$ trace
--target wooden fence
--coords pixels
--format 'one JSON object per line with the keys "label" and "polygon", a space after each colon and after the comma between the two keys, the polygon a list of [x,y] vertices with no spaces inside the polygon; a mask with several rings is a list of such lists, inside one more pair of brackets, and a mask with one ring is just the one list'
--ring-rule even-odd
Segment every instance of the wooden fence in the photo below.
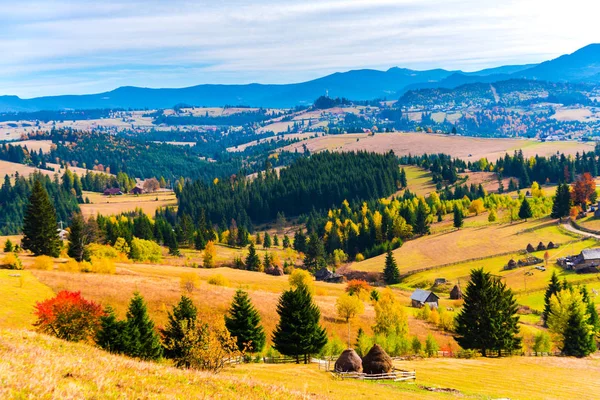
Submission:
{"label": "wooden fence", "polygon": [[331,372],[335,377],[341,379],[373,380],[388,380],[397,381],[416,380],[416,371],[412,371],[398,370],[395,369],[388,373],[378,374],[370,374],[354,372]]}

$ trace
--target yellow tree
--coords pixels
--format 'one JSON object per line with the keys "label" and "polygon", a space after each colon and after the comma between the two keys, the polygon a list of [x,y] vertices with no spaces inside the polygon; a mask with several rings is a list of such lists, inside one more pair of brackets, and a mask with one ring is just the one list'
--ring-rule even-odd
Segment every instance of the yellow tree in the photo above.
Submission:
{"label": "yellow tree", "polygon": [[478,215],[486,210],[482,199],[477,199],[472,201],[469,207],[469,212]]}
{"label": "yellow tree", "polygon": [[375,306],[375,324],[373,327],[373,331],[378,334],[388,334],[393,333],[404,336],[408,333],[408,325],[406,313],[402,305],[395,297],[391,289],[387,287],[382,293],[379,300]]}
{"label": "yellow tree", "polygon": [[347,294],[343,294],[336,300],[336,307],[337,313],[340,318],[345,320],[348,325],[348,348],[350,348],[351,338],[350,339],[351,334],[350,332],[351,328],[350,321],[357,316],[364,312],[364,305],[358,296],[354,296]]}
{"label": "yellow tree", "polygon": [[216,250],[215,246],[213,241],[209,241],[206,246],[204,251],[203,260],[203,267],[206,268],[212,268],[215,266]]}

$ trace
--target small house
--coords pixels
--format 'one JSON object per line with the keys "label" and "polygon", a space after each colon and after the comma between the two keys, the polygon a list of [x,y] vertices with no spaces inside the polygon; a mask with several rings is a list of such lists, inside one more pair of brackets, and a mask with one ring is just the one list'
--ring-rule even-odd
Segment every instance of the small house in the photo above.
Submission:
{"label": "small house", "polygon": [[143,192],[144,192],[142,188],[138,186],[136,186],[131,190],[131,194],[138,195],[143,194]]}
{"label": "small house", "polygon": [[436,278],[434,282],[434,286],[439,286],[444,284],[448,281],[444,278]]}
{"label": "small house", "polygon": [[315,278],[317,281],[321,281],[331,283],[342,283],[344,280],[344,276],[333,272],[328,269],[324,267],[323,267],[315,273]]}
{"label": "small house", "polygon": [[106,196],[112,196],[119,195],[123,195],[123,193],[120,188],[108,188],[102,193]]}
{"label": "small house", "polygon": [[432,308],[437,308],[438,306],[439,297],[434,293],[430,291],[420,289],[416,289],[411,296],[411,303],[413,307],[420,308],[426,305]]}

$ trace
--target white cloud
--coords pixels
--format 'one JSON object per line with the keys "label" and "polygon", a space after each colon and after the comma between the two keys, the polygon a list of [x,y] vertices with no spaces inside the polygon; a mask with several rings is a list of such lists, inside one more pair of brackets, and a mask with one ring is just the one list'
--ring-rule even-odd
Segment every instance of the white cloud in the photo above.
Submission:
{"label": "white cloud", "polygon": [[100,91],[127,84],[160,87],[192,85],[205,82],[242,83],[255,81],[276,83],[301,81],[332,72],[357,68],[388,68],[395,65],[419,69],[439,68],[472,70],[509,63],[535,62],[569,52],[600,39],[595,17],[599,8],[590,0],[571,0],[566,7],[564,1],[545,0],[462,0],[330,0],[260,1],[121,0],[92,1],[88,0],[0,1],[0,55],[0,93],[29,96]]}

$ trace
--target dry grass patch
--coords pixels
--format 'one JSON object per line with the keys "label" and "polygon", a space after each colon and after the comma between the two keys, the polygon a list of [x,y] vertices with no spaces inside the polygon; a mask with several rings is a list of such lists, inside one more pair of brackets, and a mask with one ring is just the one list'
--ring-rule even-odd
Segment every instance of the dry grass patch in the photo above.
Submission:
{"label": "dry grass patch", "polygon": [[35,303],[54,296],[54,292],[47,286],[39,282],[33,274],[29,271],[0,270],[0,328],[30,328],[35,320],[33,313]]}
{"label": "dry grass patch", "polygon": [[150,217],[154,217],[156,210],[160,207],[173,206],[177,204],[177,200],[175,194],[169,191],[139,195],[105,196],[101,193],[89,192],[84,192],[83,197],[90,199],[90,204],[81,204],[80,207],[84,217],[95,216],[98,214],[105,215],[116,215],[125,212],[134,211],[139,208]]}

